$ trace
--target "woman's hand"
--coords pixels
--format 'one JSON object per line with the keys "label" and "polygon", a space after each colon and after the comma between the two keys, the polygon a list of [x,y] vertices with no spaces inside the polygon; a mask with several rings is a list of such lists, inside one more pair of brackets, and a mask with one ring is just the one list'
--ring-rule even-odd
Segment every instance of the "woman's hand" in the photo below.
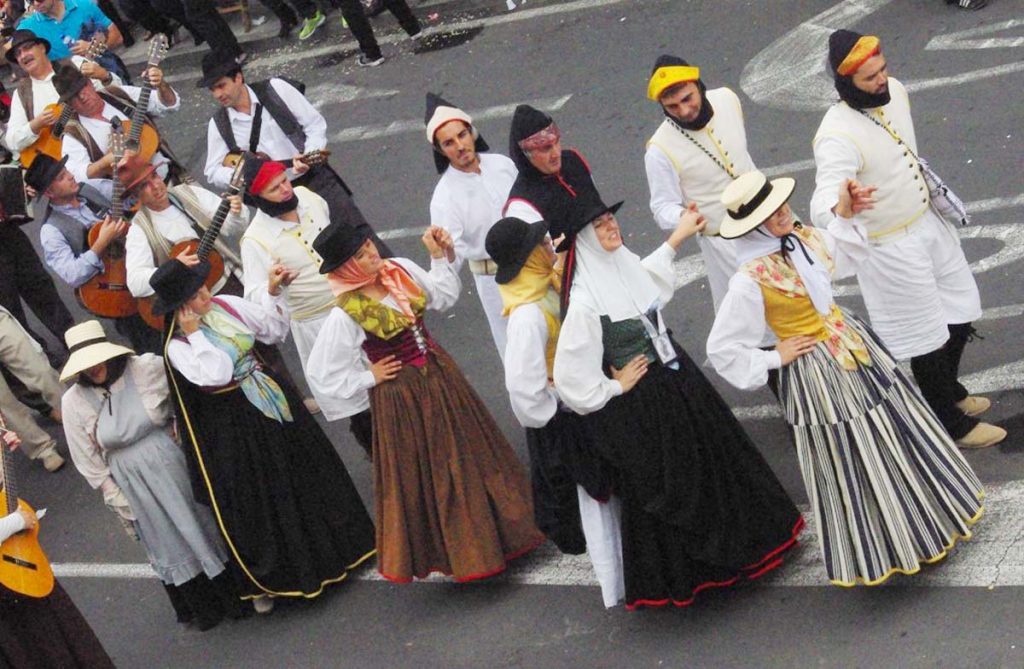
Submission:
{"label": "woman's hand", "polygon": [[38,524],[38,518],[35,512],[29,509],[19,507],[17,510],[24,520],[25,530],[33,530]]}
{"label": "woman's hand", "polygon": [[628,362],[621,370],[611,366],[612,377],[620,383],[623,393],[630,391],[646,373],[648,368],[648,362],[645,355],[640,354]]}
{"label": "woman's hand", "polygon": [[184,305],[177,310],[177,321],[178,325],[186,336],[188,336],[198,331],[199,327],[200,316],[193,311],[190,307]]}
{"label": "woman's hand", "polygon": [[864,186],[854,179],[847,179],[839,188],[839,199],[834,209],[834,213],[840,217],[848,219],[868,209],[872,209],[876,200],[873,196],[878,187],[872,186]]}
{"label": "woman's hand", "polygon": [[805,335],[788,338],[777,343],[775,349],[779,355],[783,366],[787,365],[797,358],[811,352],[817,344],[817,338],[814,336]]}
{"label": "woman's hand", "polygon": [[688,238],[698,233],[703,231],[706,225],[706,219],[699,211],[695,202],[690,202],[686,209],[681,214],[676,228],[674,229],[666,242],[674,249],[678,249],[681,244]]}
{"label": "woman's hand", "polygon": [[300,271],[291,269],[276,261],[271,267],[268,273],[268,292],[273,296],[279,295],[281,286],[288,287],[298,276]]}
{"label": "woman's hand", "polygon": [[386,381],[393,380],[401,369],[402,365],[401,361],[395,360],[396,356],[392,354],[384,357],[371,365],[370,370],[374,376],[375,384],[378,385]]}

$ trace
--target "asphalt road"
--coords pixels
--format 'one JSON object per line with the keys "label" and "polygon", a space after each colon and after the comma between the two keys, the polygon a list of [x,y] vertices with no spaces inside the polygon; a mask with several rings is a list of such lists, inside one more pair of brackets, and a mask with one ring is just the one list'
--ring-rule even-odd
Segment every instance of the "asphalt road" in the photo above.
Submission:
{"label": "asphalt road", "polygon": [[[308,43],[280,46],[274,24],[256,28],[245,48],[256,58],[246,69],[252,79],[278,74],[302,79],[328,119],[333,163],[348,181],[367,217],[401,255],[426,259],[414,230],[429,223],[428,204],[437,176],[421,130],[425,92],[431,89],[481,117],[478,126],[495,150],[505,152],[511,108],[520,101],[553,107],[565,142],[586,154],[605,199],[627,201],[619,217],[631,249],[649,253],[664,237],[650,218],[642,159],[645,141],[661,119],[658,108],[644,97],[648,71],[659,52],[676,53],[699,65],[708,86],[729,85],[744,102],[751,153],[759,166],[797,177],[796,209],[805,213],[813,185],[810,140],[823,112],[820,72],[829,28],[848,27],[881,36],[892,74],[909,84],[920,150],[976,211],[974,226],[964,231],[966,254],[975,265],[987,317],[977,325],[985,338],[968,346],[962,371],[994,400],[991,419],[1012,431],[1004,445],[967,456],[993,494],[977,540],[958,548],[945,563],[882,588],[847,591],[821,585],[824,574],[811,548],[765,584],[702,597],[689,609],[628,613],[620,608],[606,611],[585,570],[574,572],[547,550],[510,575],[467,586],[436,582],[400,586],[364,579],[336,587],[315,602],[281,604],[271,616],[223,625],[203,635],[178,626],[157,580],[136,577],[145,558],[71,466],[53,476],[19,459],[23,495],[50,513],[43,525],[43,545],[56,564],[82,563],[130,577],[64,577],[65,585],[120,667],[639,667],[718,666],[933,667],[1024,666],[1019,630],[1024,561],[1020,479],[1024,479],[1023,307],[1024,207],[1021,50],[1024,45],[1024,1],[993,0],[984,12],[958,12],[938,0],[760,0],[631,0],[531,1],[508,14],[502,1],[426,3],[416,8],[421,17],[438,12],[425,45],[414,50],[389,15],[374,20],[389,60],[375,70],[356,68],[354,42],[332,14],[328,28]],[[525,442],[507,404],[501,369],[477,299],[470,289],[452,311],[429,318],[434,335],[453,353],[525,462]],[[194,87],[202,51],[175,47],[163,66],[184,98],[181,112],[161,125],[190,166],[201,173],[212,98]],[[785,425],[770,411],[771,394],[735,392],[709,370],[795,501],[807,502]],[[665,313],[682,344],[700,360],[713,313],[707,285],[695,269],[692,243],[679,267],[682,287]],[[370,467],[341,422],[325,425],[366,501],[372,500]],[[842,303],[861,309],[853,283]],[[127,60],[138,63],[141,46]]]}

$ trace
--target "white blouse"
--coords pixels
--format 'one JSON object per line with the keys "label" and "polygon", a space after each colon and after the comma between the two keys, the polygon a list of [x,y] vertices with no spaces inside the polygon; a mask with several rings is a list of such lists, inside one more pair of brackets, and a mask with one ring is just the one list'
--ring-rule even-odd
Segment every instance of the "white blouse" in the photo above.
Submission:
{"label": "white blouse", "polygon": [[[367,358],[361,347],[366,338],[365,333],[361,326],[339,307],[333,307],[319,333],[306,365],[307,379],[317,398],[323,414],[329,420],[336,420],[356,414],[369,408],[368,390],[376,384]],[[432,259],[430,271],[426,271],[412,261],[404,258],[391,258],[400,265],[425,292],[427,307],[438,311],[445,311],[456,303],[462,286],[453,264],[444,259]],[[398,305],[389,294],[381,301],[384,305],[397,310]]]}
{"label": "white blouse", "polygon": [[514,414],[523,428],[542,428],[551,420],[558,408],[558,394],[548,379],[546,356],[547,343],[549,334],[547,321],[542,310],[537,303],[519,305],[507,318],[507,343],[504,358],[505,382]]}
{"label": "white blouse", "polygon": [[[619,382],[606,376],[603,370],[603,340],[600,318],[601,314],[581,300],[571,300],[560,331],[554,366],[555,387],[561,400],[578,414],[584,415],[601,410],[613,398],[623,393]],[[653,278],[661,293],[655,304],[660,311],[672,298],[675,275],[673,264],[675,250],[665,242],[640,262]]]}
{"label": "white blouse", "polygon": [[[187,337],[187,341],[172,339],[167,349],[167,355],[170,362],[189,381],[199,386],[210,387],[224,386],[232,382],[234,367],[230,354],[212,345],[202,330],[198,330]],[[283,342],[289,332],[290,318],[283,292],[275,297],[264,291],[259,296],[262,302],[258,303],[238,297],[226,295],[216,297],[230,305],[245,325],[251,329],[258,341],[269,344],[277,344]]]}
{"label": "white blouse", "polygon": [[[719,375],[735,387],[746,390],[751,390],[766,384],[769,370],[782,367],[780,356],[774,349],[766,351],[759,348],[768,327],[761,288],[755,280],[745,274],[737,273],[730,279],[728,292],[719,309],[707,341],[707,353],[710,361]],[[840,279],[853,275],[858,267],[867,257],[870,251],[863,223],[856,217],[846,219],[833,215],[833,219],[826,229],[818,228],[835,263],[832,279]]]}
{"label": "white blouse", "polygon": [[[98,442],[96,434],[99,412],[90,401],[89,397],[102,398],[105,393],[100,388],[82,386],[76,383],[67,390],[62,399],[63,426],[70,454],[76,467],[92,488],[102,490],[106,502],[117,493],[118,487],[111,477],[102,446]],[[167,425],[171,419],[171,406],[166,375],[162,358],[149,352],[130,359],[122,376],[110,386],[110,393],[117,393],[125,387],[126,381],[125,376],[130,374],[149,418],[157,425]]]}

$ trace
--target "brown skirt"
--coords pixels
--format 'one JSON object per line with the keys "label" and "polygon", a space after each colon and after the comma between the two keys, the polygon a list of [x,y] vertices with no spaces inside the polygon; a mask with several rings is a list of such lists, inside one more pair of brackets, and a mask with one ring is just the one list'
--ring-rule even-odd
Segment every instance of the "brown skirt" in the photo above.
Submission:
{"label": "brown skirt", "polygon": [[421,369],[406,364],[396,378],[372,388],[374,490],[379,573],[390,581],[407,582],[439,571],[463,582],[487,577],[504,571],[507,561],[527,553],[545,540],[535,525],[529,483],[524,468],[496,424],[451,357],[438,347]]}

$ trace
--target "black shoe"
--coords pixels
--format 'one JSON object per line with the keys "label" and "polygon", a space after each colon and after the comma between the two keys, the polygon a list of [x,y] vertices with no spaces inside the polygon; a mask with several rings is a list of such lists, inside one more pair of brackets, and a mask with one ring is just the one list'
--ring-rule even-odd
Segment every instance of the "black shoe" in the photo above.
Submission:
{"label": "black shoe", "polygon": [[278,34],[278,38],[282,39],[286,39],[290,37],[293,30],[298,24],[298,17],[293,13],[289,16],[279,17],[280,26]]}

